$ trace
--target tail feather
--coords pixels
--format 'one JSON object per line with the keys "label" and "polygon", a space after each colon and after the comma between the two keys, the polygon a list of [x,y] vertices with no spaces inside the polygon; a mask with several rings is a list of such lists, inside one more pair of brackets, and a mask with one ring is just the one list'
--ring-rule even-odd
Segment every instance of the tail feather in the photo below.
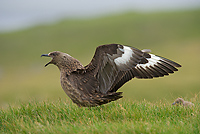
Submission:
{"label": "tail feather", "polygon": [[104,95],[102,95],[99,97],[94,99],[94,100],[97,105],[101,105],[104,104],[109,103],[109,102],[117,100],[123,97],[122,94],[124,92],[110,92],[112,93],[108,93]]}

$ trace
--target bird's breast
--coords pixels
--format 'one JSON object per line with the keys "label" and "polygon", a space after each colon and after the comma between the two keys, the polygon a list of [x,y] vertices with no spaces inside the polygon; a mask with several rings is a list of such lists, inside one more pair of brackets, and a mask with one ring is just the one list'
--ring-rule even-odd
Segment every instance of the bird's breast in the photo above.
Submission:
{"label": "bird's breast", "polygon": [[81,97],[81,92],[80,94],[79,90],[77,90],[67,78],[68,77],[63,78],[62,76],[61,78],[61,85],[65,93],[71,98],[74,103],[78,103],[82,100]]}

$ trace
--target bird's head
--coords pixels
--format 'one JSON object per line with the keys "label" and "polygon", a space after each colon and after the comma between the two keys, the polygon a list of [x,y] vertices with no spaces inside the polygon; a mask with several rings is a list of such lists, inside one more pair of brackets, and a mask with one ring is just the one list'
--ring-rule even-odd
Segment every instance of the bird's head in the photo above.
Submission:
{"label": "bird's head", "polygon": [[46,57],[50,57],[53,59],[51,61],[46,64],[45,63],[45,67],[49,65],[49,64],[53,64],[59,67],[60,65],[65,64],[66,64],[66,60],[67,62],[70,57],[71,59],[71,56],[65,53],[64,53],[57,51],[53,51],[55,52],[51,52],[48,54],[42,54],[41,57],[44,57],[42,56]]}
{"label": "bird's head", "polygon": [[58,67],[60,71],[65,71],[67,74],[68,75],[72,72],[78,70],[76,69],[80,69],[84,68],[82,64],[79,61],[68,54],[57,51],[53,51],[55,52],[51,52],[48,54],[42,54],[41,57],[45,56],[46,57],[50,57],[53,59],[45,65],[45,67],[49,65],[49,64],[53,64],[57,66]]}
{"label": "bird's head", "polygon": [[177,98],[173,104],[172,102],[172,105],[181,104],[183,104],[184,100],[182,98],[178,98],[178,100]]}

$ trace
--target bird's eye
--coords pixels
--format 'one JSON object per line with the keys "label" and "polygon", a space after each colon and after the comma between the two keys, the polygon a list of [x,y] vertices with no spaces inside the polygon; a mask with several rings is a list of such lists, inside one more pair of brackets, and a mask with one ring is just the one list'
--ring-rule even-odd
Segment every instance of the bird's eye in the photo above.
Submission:
{"label": "bird's eye", "polygon": [[49,55],[54,56],[55,56],[55,53],[52,53]]}

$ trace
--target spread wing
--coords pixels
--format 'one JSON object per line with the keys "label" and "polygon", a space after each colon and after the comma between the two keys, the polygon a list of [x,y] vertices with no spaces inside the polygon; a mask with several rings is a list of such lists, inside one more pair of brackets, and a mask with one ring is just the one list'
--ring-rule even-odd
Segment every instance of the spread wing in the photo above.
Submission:
{"label": "spread wing", "polygon": [[86,71],[85,74],[90,74],[96,82],[95,83],[99,85],[95,87],[96,92],[100,92],[104,94],[108,92],[115,92],[124,84],[131,79],[135,77],[138,78],[146,78],[161,77],[165,75],[169,75],[169,73],[174,73],[172,72],[179,70],[175,67],[180,67],[182,66],[170,60],[166,59],[162,57],[151,54],[148,54],[149,50],[141,50],[131,47],[125,46],[118,44],[110,44],[108,45],[104,45],[97,47],[95,54],[92,60],[85,68]]}

